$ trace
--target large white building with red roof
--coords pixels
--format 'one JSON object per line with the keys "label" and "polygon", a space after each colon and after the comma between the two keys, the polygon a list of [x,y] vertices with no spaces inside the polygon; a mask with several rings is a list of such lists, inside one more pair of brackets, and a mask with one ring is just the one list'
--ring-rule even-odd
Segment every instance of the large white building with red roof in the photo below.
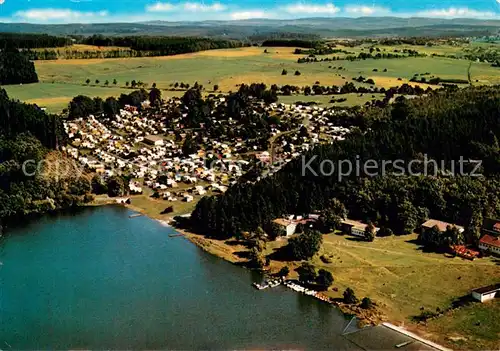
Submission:
{"label": "large white building with red roof", "polygon": [[481,251],[499,256],[500,256],[500,237],[498,236],[494,236],[487,234],[486,234],[480,239],[479,243],[479,247]]}

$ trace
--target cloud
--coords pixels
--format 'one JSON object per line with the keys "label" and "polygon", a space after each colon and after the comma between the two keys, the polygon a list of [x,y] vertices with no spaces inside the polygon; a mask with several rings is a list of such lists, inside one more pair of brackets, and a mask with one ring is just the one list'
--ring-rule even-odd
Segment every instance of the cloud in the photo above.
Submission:
{"label": "cloud", "polygon": [[208,5],[204,3],[194,2],[188,2],[182,3],[175,5],[171,3],[167,3],[157,2],[157,3],[146,6],[146,12],[166,12],[179,11],[183,10],[191,12],[218,12],[226,10],[226,6],[218,2]]}
{"label": "cloud", "polygon": [[171,11],[175,9],[175,5],[174,5],[170,3],[164,3],[158,2],[156,3],[151,5],[147,5],[146,7],[146,11],[149,12],[166,12]]}
{"label": "cloud", "polygon": [[285,11],[291,14],[297,14],[301,15],[314,14],[320,15],[333,14],[340,12],[340,8],[336,7],[333,3],[327,3],[322,5],[318,4],[317,5],[302,3],[296,3],[296,4],[285,7]]}
{"label": "cloud", "polygon": [[271,16],[267,13],[262,11],[256,10],[252,10],[250,11],[246,11],[234,12],[230,14],[230,18],[233,20],[242,20],[249,19],[264,18],[268,18]]}
{"label": "cloud", "polygon": [[221,4],[221,3],[216,2],[211,5],[207,5],[203,3],[186,2],[185,4],[184,2],[183,8],[188,11],[197,12],[218,12],[226,10],[226,6]]}
{"label": "cloud", "polygon": [[84,12],[76,11],[68,9],[59,9],[47,8],[45,9],[32,9],[24,11],[19,11],[14,14],[14,16],[26,21],[41,22],[91,22],[99,19],[101,20],[109,15],[107,11],[91,12]]}
{"label": "cloud", "polygon": [[365,16],[376,15],[388,14],[391,12],[390,9],[381,7],[373,6],[346,6],[344,9],[345,12],[349,14]]}
{"label": "cloud", "polygon": [[458,8],[453,7],[446,9],[436,9],[418,12],[414,15],[424,17],[452,18],[494,18],[498,16],[495,12],[485,11],[480,11],[467,8]]}

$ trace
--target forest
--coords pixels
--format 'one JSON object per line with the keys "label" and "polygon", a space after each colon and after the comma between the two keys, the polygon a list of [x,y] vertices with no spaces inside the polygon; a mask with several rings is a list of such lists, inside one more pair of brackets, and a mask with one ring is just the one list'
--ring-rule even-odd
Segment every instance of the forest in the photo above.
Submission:
{"label": "forest", "polygon": [[0,84],[3,85],[15,84],[34,83],[38,82],[38,77],[34,65],[25,54],[14,48],[7,48],[0,51]]}
{"label": "forest", "polygon": [[10,33],[0,33],[0,49],[11,48],[24,49],[45,48],[49,48],[62,47],[73,44],[71,38],[54,36],[43,34]]}
{"label": "forest", "polygon": [[272,39],[266,40],[262,43],[262,46],[267,47],[281,47],[308,48],[313,49],[323,45],[323,41],[315,40],[288,39]]}
{"label": "forest", "polygon": [[[500,213],[500,202],[497,195],[500,188],[500,158],[498,154],[500,147],[497,137],[500,132],[500,87],[473,87],[462,89],[450,87],[430,94],[420,99],[406,99],[400,96],[394,104],[381,108],[370,107],[360,112],[351,134],[343,141],[337,141],[329,145],[318,145],[302,157],[295,159],[273,176],[265,178],[255,183],[240,183],[231,187],[223,196],[205,197],[198,204],[192,215],[191,229],[201,234],[216,238],[227,238],[240,235],[245,231],[255,231],[258,227],[267,228],[272,220],[286,214],[304,215],[315,212],[321,213],[324,221],[328,221],[331,204],[340,202],[347,211],[349,218],[370,222],[384,229],[382,233],[393,233],[400,235],[412,233],[426,219],[433,218],[466,226],[466,241],[473,244],[477,241],[482,220],[486,217],[498,217]],[[431,163],[426,175],[395,174],[395,169],[389,168],[385,174],[370,175],[363,172],[351,174],[340,179],[336,175],[322,176],[319,170],[323,161],[330,160],[335,164],[339,161],[374,160],[380,164],[385,160],[401,160],[407,162],[424,159],[437,160],[437,167]],[[481,160],[480,177],[451,173],[453,162],[462,159]],[[310,167],[316,171],[303,173],[304,160],[312,160]]]}
{"label": "forest", "polygon": [[[64,49],[64,58],[69,59],[117,58],[152,57],[174,55],[216,49],[238,48],[247,45],[240,41],[232,40],[224,40],[190,37],[143,37],[139,36],[129,37],[106,37],[99,35],[95,35],[87,38],[78,38],[77,43],[81,43],[98,47],[112,46],[117,48],[102,51],[89,49],[90,50],[71,49],[71,46]],[[31,60],[53,60],[58,59],[60,55],[60,51],[56,49],[34,50],[25,50],[25,52]]]}
{"label": "forest", "polygon": [[[27,215],[38,214],[77,206],[86,201],[90,201],[89,195],[91,188],[89,180],[85,177],[65,179],[43,177],[35,168],[46,157],[47,153],[64,145],[66,141],[66,135],[63,128],[62,119],[54,115],[48,115],[36,106],[10,100],[5,90],[0,89],[0,230],[0,234],[4,226]],[[30,162],[25,164],[25,160]]]}
{"label": "forest", "polygon": [[108,46],[127,47],[137,51],[157,51],[163,53],[163,55],[171,55],[194,52],[205,50],[243,47],[243,43],[235,40],[225,40],[191,37],[176,37],[154,36],[139,36],[117,37],[107,37],[99,35],[95,35],[85,38],[83,41],[84,44],[98,46]]}

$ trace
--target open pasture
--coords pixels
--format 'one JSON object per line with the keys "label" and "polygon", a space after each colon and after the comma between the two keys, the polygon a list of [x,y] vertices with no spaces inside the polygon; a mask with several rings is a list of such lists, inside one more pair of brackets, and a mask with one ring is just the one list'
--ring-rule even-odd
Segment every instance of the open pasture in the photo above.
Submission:
{"label": "open pasture", "polygon": [[[412,316],[419,315],[421,307],[434,312],[437,308],[446,309],[455,298],[469,294],[471,289],[494,283],[500,278],[500,272],[493,259],[482,259],[473,262],[459,258],[449,258],[442,254],[424,253],[415,242],[417,235],[382,238],[378,238],[372,243],[360,241],[355,238],[335,235],[326,235],[319,255],[313,259],[313,263],[318,267],[330,270],[335,278],[336,284],[341,286],[340,293],[347,287],[352,287],[360,299],[367,296],[381,304],[392,321],[406,321]],[[324,254],[331,257],[333,263],[324,263],[319,257]],[[440,282],[431,286],[428,282]]]}
{"label": "open pasture", "polygon": [[[429,78],[433,76],[451,79],[466,79],[470,61],[435,57],[349,61],[341,61],[298,64],[297,59],[303,56],[293,54],[294,48],[276,48],[247,47],[243,48],[215,50],[165,57],[39,61],[35,61],[40,83],[21,86],[9,86],[5,87],[11,96],[27,102],[36,102],[54,112],[62,110],[72,97],[80,94],[105,97],[119,94],[125,91],[125,83],[133,80],[141,81],[150,85],[155,82],[160,89],[169,89],[175,82],[193,85],[196,81],[210,91],[216,83],[223,92],[235,91],[241,83],[249,83],[263,82],[269,86],[273,84],[284,85],[311,86],[318,82],[322,85],[342,85],[359,76],[374,79],[376,86],[388,88],[408,82],[416,74],[431,73],[425,76]],[[474,62],[471,69],[473,83],[482,84],[500,84],[499,68],[492,67],[491,64]],[[87,78],[91,81],[90,86],[85,85]],[[287,71],[288,75],[282,75],[283,68]],[[109,87],[104,86],[105,80],[109,81]],[[427,84],[419,84],[425,89]],[[360,48],[347,48],[352,51]],[[294,75],[297,70],[301,75]],[[116,86],[111,83],[116,79]],[[172,95],[169,91],[164,96]],[[321,56],[332,57],[336,55]]]}
{"label": "open pasture", "polygon": [[[358,298],[369,297],[382,306],[391,321],[407,322],[414,316],[420,314],[422,306],[426,310],[435,312],[438,307],[444,310],[455,299],[469,294],[471,289],[494,283],[500,278],[497,261],[493,258],[486,258],[474,261],[448,257],[442,254],[423,252],[416,243],[417,235],[376,238],[374,242],[366,242],[353,237],[330,234],[325,236],[321,251],[311,261],[318,268],[323,268],[332,272],[335,279],[334,286],[338,288],[339,293],[331,292],[338,298],[348,286],[354,290]],[[269,242],[266,251],[269,255],[276,249],[285,245],[286,241]],[[323,262],[320,257],[324,255],[330,258],[330,263]],[[438,281],[441,283],[429,287],[428,281]]]}

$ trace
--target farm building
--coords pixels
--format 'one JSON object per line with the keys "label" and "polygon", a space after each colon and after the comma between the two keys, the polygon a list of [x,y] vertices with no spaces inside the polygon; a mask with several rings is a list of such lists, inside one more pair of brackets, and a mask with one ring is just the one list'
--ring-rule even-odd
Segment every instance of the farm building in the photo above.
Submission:
{"label": "farm building", "polygon": [[431,229],[435,227],[437,227],[441,232],[445,232],[449,226],[453,227],[454,226],[458,229],[460,233],[464,233],[464,228],[461,226],[444,222],[438,220],[430,219],[421,225],[422,231],[430,230]]}
{"label": "farm building", "polygon": [[157,146],[162,146],[164,145],[164,141],[162,137],[161,136],[153,135],[149,135],[145,137],[144,138],[144,142],[150,145]]}
{"label": "farm building", "polygon": [[481,302],[485,302],[491,300],[495,298],[498,293],[499,297],[500,295],[498,292],[500,291],[500,283],[476,289],[472,291],[472,297],[477,300]]}
{"label": "farm building", "polygon": [[483,234],[487,234],[491,235],[496,236],[500,235],[500,220],[493,219],[489,218],[485,218],[483,222],[482,230]]}
{"label": "farm building", "polygon": [[480,239],[479,244],[479,249],[484,253],[489,253],[498,256],[500,256],[500,236],[495,236],[487,234],[486,234]]}
{"label": "farm building", "polygon": [[[346,219],[341,221],[341,228],[342,232],[346,234],[360,237],[364,237],[365,235],[365,231],[368,224],[360,223],[362,222]],[[375,228],[375,231],[378,232],[380,228]]]}

